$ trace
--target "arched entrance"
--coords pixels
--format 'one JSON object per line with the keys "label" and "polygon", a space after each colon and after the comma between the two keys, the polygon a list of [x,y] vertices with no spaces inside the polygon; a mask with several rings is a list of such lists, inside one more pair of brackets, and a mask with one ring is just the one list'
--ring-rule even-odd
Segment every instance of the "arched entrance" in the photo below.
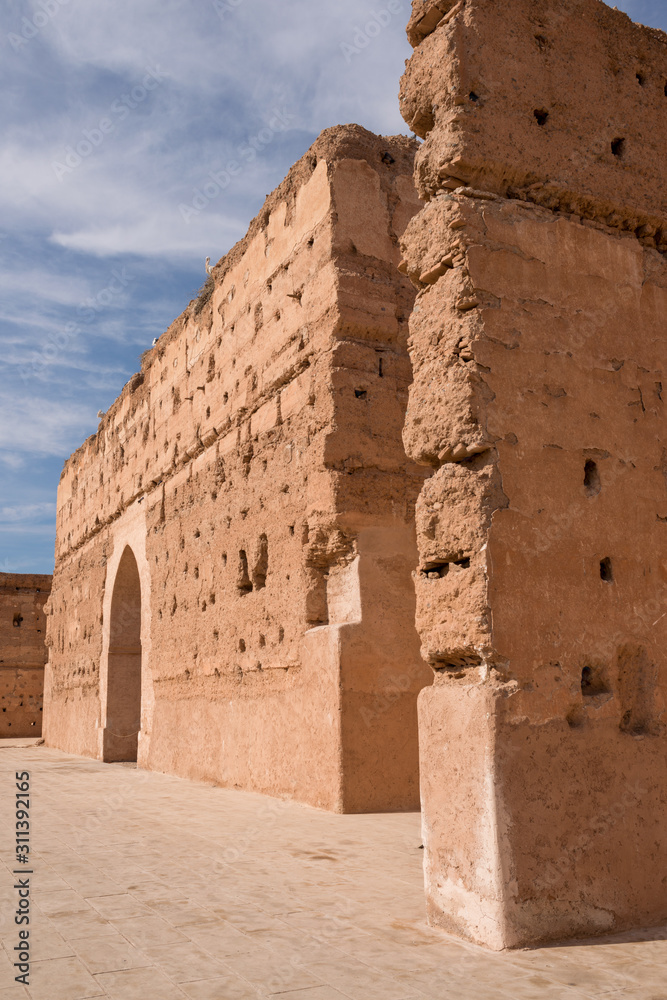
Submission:
{"label": "arched entrance", "polygon": [[111,599],[107,679],[106,724],[104,735],[103,759],[108,762],[137,760],[138,734],[141,724],[141,590],[139,573],[136,560],[131,548],[126,546],[120,561],[116,575]]}

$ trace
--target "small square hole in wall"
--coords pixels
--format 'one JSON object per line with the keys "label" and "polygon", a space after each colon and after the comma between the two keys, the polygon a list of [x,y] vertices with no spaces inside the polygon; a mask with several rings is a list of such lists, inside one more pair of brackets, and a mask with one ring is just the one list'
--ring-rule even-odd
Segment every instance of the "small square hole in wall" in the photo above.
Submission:
{"label": "small square hole in wall", "polygon": [[622,158],[624,156],[626,144],[626,140],[623,138],[615,138],[611,143],[611,150],[613,155],[618,158]]}
{"label": "small square hole in wall", "polygon": [[610,693],[608,685],[600,669],[589,665],[585,665],[582,670],[581,681],[581,689],[583,697],[594,697],[601,694],[606,694]]}
{"label": "small square hole in wall", "polygon": [[613,582],[613,571],[611,559],[607,557],[600,561],[600,579],[609,583]]}

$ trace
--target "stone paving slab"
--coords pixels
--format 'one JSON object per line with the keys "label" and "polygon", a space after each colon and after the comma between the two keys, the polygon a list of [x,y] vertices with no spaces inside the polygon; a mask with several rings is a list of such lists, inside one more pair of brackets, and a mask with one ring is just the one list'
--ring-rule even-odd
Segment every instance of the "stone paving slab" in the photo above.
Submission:
{"label": "stone paving slab", "polygon": [[[593,942],[498,954],[489,953],[428,927],[424,917],[419,815],[335,816],[295,804],[63,754],[27,740],[2,740],[0,754],[0,1000],[185,1000],[454,1000],[667,1000],[667,928]],[[15,770],[31,772],[31,985],[16,985],[13,952],[17,939],[14,845]]]}

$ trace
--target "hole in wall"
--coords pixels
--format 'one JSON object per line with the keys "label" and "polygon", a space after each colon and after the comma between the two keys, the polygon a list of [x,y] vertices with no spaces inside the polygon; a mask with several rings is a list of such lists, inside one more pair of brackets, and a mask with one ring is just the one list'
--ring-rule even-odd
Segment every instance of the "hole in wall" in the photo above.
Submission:
{"label": "hole in wall", "polygon": [[587,496],[594,496],[599,494],[601,490],[601,484],[599,472],[596,461],[588,460],[585,462],[584,477],[584,485]]}
{"label": "hole in wall", "polygon": [[240,550],[239,555],[239,565],[237,589],[242,596],[253,591],[253,585],[250,579],[248,568],[247,554],[244,550]]}
{"label": "hole in wall", "polygon": [[626,140],[623,138],[615,138],[611,143],[611,150],[613,155],[618,158],[622,158],[624,156],[626,144]]}
{"label": "hole in wall", "polygon": [[450,566],[449,562],[442,562],[444,563],[433,564],[424,569],[424,575],[430,579],[436,579],[443,578],[448,574]]}
{"label": "hole in wall", "polygon": [[278,634],[278,639],[279,643],[283,643],[285,634],[283,626],[282,628],[282,625],[279,629]]}
{"label": "hole in wall", "polygon": [[549,112],[544,109],[535,109],[534,112],[534,116],[536,120],[538,125],[541,127],[545,126],[549,117]]}
{"label": "hole in wall", "polygon": [[378,364],[378,374],[381,379],[384,375],[383,368],[383,360],[384,359],[380,358]]}
{"label": "hole in wall", "polygon": [[602,694],[606,694],[610,693],[609,687],[600,668],[587,665],[583,667],[581,677],[581,689],[583,697],[593,697]]}
{"label": "hole in wall", "polygon": [[458,560],[428,563],[421,572],[428,578],[433,579],[444,578],[450,571],[451,567],[457,567],[461,569],[470,569],[470,557],[465,557]]}
{"label": "hole in wall", "polygon": [[266,640],[264,635],[260,633],[259,638],[259,647],[261,648],[265,648],[266,644]]}
{"label": "hole in wall", "polygon": [[568,711],[566,718],[568,725],[571,729],[579,729],[584,726],[586,719],[585,712],[581,706],[575,706]]}
{"label": "hole in wall", "polygon": [[253,574],[253,581],[256,589],[263,589],[266,585],[266,578],[268,571],[268,540],[266,534],[260,535],[258,554]]}
{"label": "hole in wall", "polygon": [[13,627],[21,627],[23,620],[24,620],[20,613],[16,613],[13,617]]}
{"label": "hole in wall", "polygon": [[244,640],[240,638],[239,643],[239,652],[244,653],[246,652],[246,644]]}
{"label": "hole in wall", "polygon": [[354,390],[355,394],[355,397],[359,399],[366,399],[367,397],[367,390],[361,389],[356,389]]}
{"label": "hole in wall", "polygon": [[640,71],[636,73],[636,78],[638,83],[641,87],[645,86],[646,81],[646,77],[645,74]]}
{"label": "hole in wall", "polygon": [[466,676],[466,671],[470,669],[475,669],[480,667],[482,663],[482,658],[474,650],[466,649],[455,649],[442,656],[431,664],[434,670],[441,673],[452,673],[454,677],[460,678]]}
{"label": "hole in wall", "polygon": [[472,102],[476,102],[479,100],[479,96],[474,92],[472,90],[469,94],[469,98]]}
{"label": "hole in wall", "polygon": [[600,577],[602,581],[610,583],[613,582],[613,571],[611,559],[606,557],[600,561]]}

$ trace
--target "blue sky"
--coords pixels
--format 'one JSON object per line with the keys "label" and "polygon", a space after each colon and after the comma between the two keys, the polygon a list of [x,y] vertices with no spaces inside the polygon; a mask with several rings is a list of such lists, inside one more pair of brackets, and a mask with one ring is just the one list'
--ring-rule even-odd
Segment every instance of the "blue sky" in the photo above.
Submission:
{"label": "blue sky", "polygon": [[[354,121],[380,134],[408,133],[397,109],[398,80],[410,51],[403,32],[410,8],[407,0],[336,0],[335,4],[302,0],[4,0],[0,13],[2,100],[0,107],[0,336],[3,340],[0,385],[0,572],[52,572],[56,489],[64,459],[97,428],[97,411],[106,409],[139,364],[139,357],[179,314],[204,281],[204,256],[217,260],[241,237],[265,198],[324,127]],[[621,0],[617,5],[639,21],[667,29],[664,0]],[[225,164],[240,157],[244,167],[216,198],[195,199],[212,172],[224,177]]]}

